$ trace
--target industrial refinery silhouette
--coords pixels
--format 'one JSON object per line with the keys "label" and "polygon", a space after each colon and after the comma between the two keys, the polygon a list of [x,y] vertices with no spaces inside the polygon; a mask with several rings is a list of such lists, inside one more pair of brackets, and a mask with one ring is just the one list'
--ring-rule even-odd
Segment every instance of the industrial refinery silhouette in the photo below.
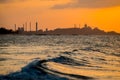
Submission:
{"label": "industrial refinery silhouette", "polygon": [[2,27],[0,29],[0,34],[12,34],[27,35],[120,35],[120,33],[118,33],[114,31],[106,32],[103,30],[101,30],[98,28],[97,27],[92,29],[91,27],[86,24],[82,27],[79,26],[78,28],[76,25],[75,23],[74,26],[71,28],[57,28],[53,30],[48,30],[48,29],[47,27],[45,31],[41,30],[43,29],[38,29],[38,22],[35,23],[35,29],[36,27],[35,31],[33,31],[31,30],[32,26],[31,25],[31,21],[29,24],[29,30],[26,29],[28,28],[27,21],[22,27],[18,27],[15,23],[14,26],[15,30],[14,31],[11,29],[9,30]]}

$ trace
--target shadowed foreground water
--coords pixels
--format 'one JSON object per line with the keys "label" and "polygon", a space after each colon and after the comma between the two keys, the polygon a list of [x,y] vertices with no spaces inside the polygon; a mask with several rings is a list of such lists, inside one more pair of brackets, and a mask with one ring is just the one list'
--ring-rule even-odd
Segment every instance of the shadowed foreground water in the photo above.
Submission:
{"label": "shadowed foreground water", "polygon": [[7,35],[4,35],[0,36],[0,79],[3,80],[81,80],[85,79],[92,80],[119,80],[120,78],[120,36],[69,36],[41,36],[37,36],[33,35],[27,36]]}

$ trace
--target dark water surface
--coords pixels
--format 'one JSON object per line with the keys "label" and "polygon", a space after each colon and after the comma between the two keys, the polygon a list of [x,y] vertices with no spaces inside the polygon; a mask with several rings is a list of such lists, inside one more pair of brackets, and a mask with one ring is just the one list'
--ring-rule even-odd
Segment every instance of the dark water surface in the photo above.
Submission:
{"label": "dark water surface", "polygon": [[85,79],[90,80],[120,80],[120,36],[105,36],[107,35],[102,36],[98,35],[92,36],[82,36],[84,35],[78,36],[67,35],[65,36],[61,35],[59,36],[53,35],[49,36],[25,35],[0,35],[0,80],[81,80]]}

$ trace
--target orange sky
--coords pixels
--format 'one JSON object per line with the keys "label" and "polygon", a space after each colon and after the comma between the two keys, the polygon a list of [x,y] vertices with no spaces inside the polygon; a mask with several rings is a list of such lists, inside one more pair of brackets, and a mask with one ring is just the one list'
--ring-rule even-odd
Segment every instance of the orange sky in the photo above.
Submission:
{"label": "orange sky", "polygon": [[108,31],[113,31],[120,32],[120,0],[1,0],[0,3],[0,27],[3,27],[10,28],[14,29],[14,24],[17,24],[17,26],[21,26],[26,22],[32,22],[32,29],[35,30],[35,22],[38,21],[39,25],[39,29],[41,29],[45,30],[45,28],[52,29],[59,28],[57,27],[62,28],[73,27],[73,24],[76,24],[81,27],[86,23],[91,26],[94,27],[98,27],[103,30]]}

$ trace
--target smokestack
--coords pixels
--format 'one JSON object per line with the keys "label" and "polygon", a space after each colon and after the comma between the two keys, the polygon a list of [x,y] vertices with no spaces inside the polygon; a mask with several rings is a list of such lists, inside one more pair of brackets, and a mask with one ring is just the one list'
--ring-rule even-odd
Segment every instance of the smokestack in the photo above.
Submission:
{"label": "smokestack", "polygon": [[74,26],[75,29],[77,27],[75,23]]}
{"label": "smokestack", "polygon": [[24,23],[23,25],[23,30],[24,28]]}
{"label": "smokestack", "polygon": [[14,25],[15,27],[15,32],[16,30],[16,24]]}
{"label": "smokestack", "polygon": [[38,23],[36,21],[36,33],[38,30]]}
{"label": "smokestack", "polygon": [[24,23],[23,26],[24,28]]}
{"label": "smokestack", "polygon": [[84,26],[84,27],[88,27],[86,23]]}
{"label": "smokestack", "polygon": [[30,33],[31,31],[31,21],[30,23]]}
{"label": "smokestack", "polygon": [[27,32],[27,22],[25,23],[26,29]]}
{"label": "smokestack", "polygon": [[80,23],[79,25],[79,29],[81,27]]}

